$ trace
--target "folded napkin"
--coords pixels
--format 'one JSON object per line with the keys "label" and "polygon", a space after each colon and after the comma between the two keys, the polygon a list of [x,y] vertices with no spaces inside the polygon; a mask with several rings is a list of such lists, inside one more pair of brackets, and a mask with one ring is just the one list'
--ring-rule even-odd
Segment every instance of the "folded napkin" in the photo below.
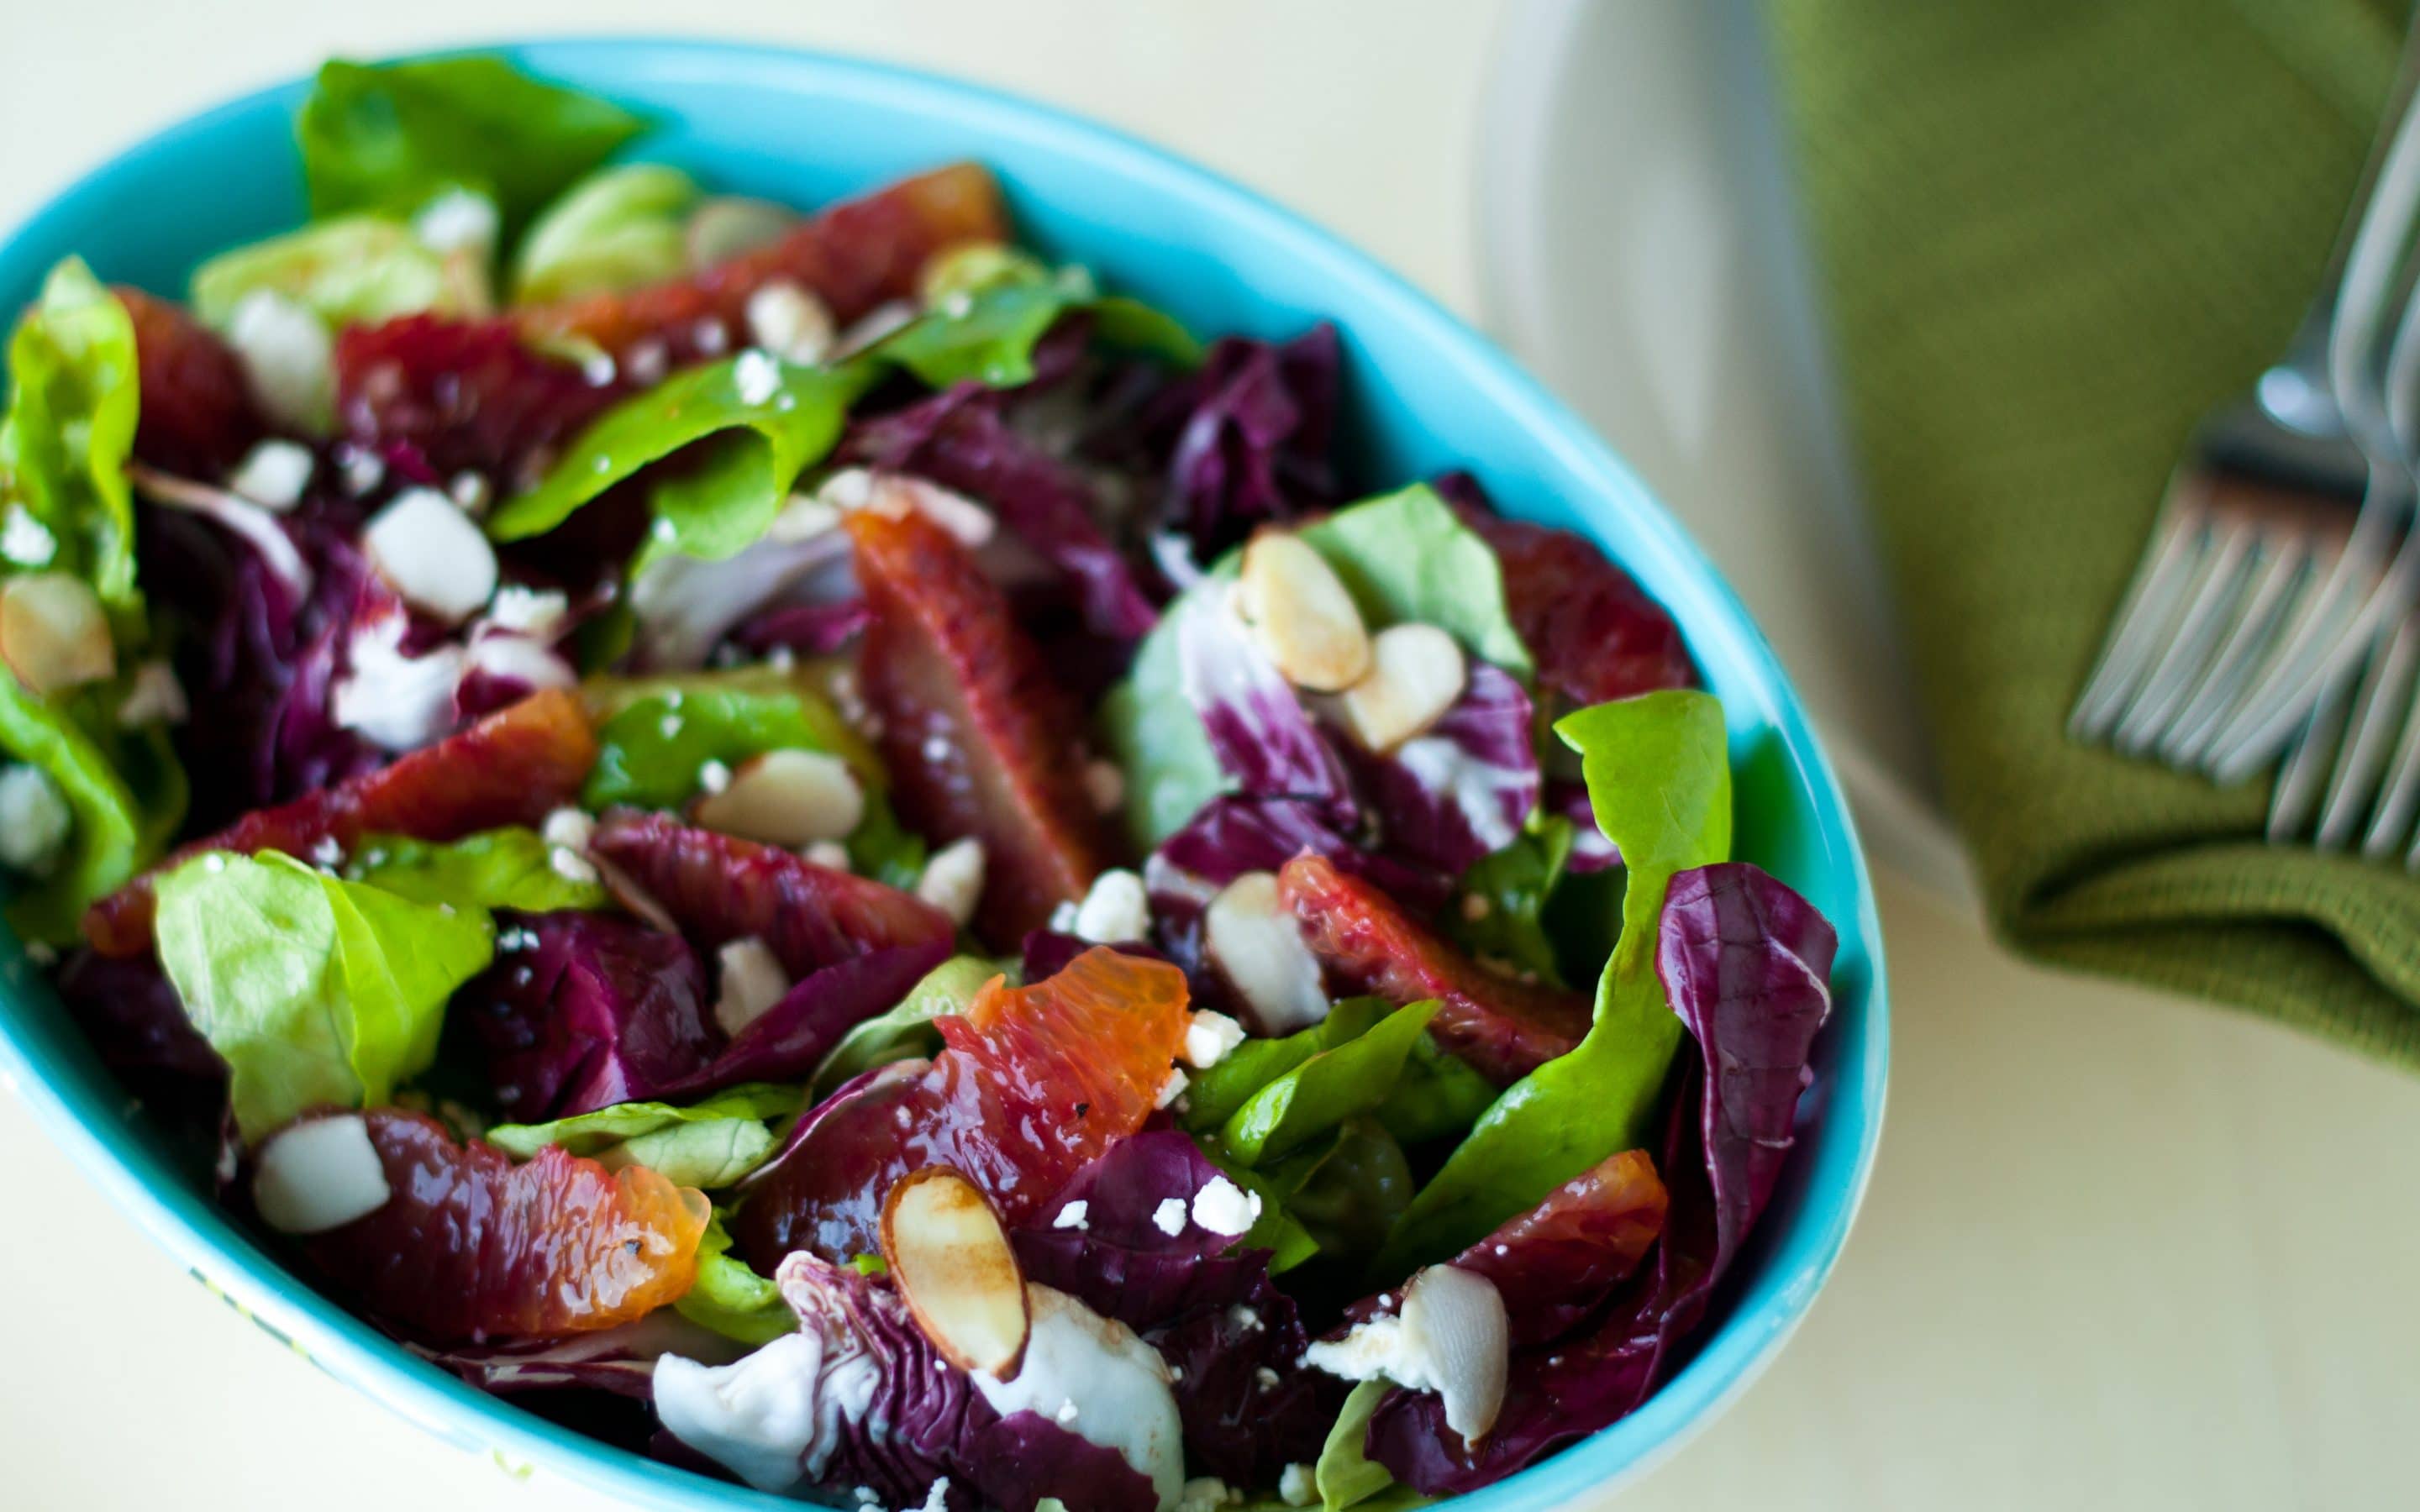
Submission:
{"label": "folded napkin", "polygon": [[2313,294],[2395,71],[2405,6],[2350,0],[1771,0],[1767,11],[1859,455],[1953,812],[1968,837],[1995,928],[2025,954],[2237,1003],[2373,1054],[2420,1066],[2420,883],[2399,867],[2261,843],[2267,779],[2229,789],[2068,740],[2063,724],[2139,558],[2168,473],[2197,420],[2274,360]]}

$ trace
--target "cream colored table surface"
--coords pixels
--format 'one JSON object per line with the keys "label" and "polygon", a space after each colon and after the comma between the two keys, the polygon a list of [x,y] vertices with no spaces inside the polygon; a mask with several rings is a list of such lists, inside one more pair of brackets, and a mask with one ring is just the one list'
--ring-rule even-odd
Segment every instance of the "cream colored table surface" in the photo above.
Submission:
{"label": "cream colored table surface", "polygon": [[[2233,1016],[2010,963],[1959,915],[1887,876],[1881,881],[1897,1031],[1889,1130],[1866,1212],[1835,1279],[1777,1365],[1721,1421],[1621,1499],[1625,1508],[2247,1508],[2420,1506],[2420,1083]],[[543,30],[701,31],[867,52],[999,83],[1114,121],[1214,165],[1338,228],[1466,313],[1474,304],[1470,130],[1497,5],[1440,0],[1210,0],[1182,5],[774,1],[672,8],[616,0],[439,0],[322,8],[269,1],[0,0],[0,220],[11,221],[93,161],[188,110],[347,50],[362,53]],[[552,1512],[597,1500],[546,1477],[516,1481],[332,1383],[207,1295],[81,1182],[13,1101],[1,1097],[0,1507]]]}

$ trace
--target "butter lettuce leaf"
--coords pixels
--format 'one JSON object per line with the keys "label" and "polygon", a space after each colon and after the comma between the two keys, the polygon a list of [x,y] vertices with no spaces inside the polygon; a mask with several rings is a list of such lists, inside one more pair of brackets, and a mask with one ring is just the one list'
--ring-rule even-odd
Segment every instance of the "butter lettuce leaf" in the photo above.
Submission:
{"label": "butter lettuce leaf", "polygon": [[473,310],[484,295],[484,285],[417,239],[408,225],[388,216],[359,214],[330,219],[217,255],[195,270],[188,287],[195,314],[213,330],[227,330],[237,306],[250,294],[272,292],[312,312],[334,330],[424,312],[462,313]]}
{"label": "butter lettuce leaf", "polygon": [[1443,499],[1425,484],[1359,502],[1303,528],[1299,533],[1337,572],[1373,629],[1412,622],[1434,625],[1452,634],[1473,654],[1524,679],[1533,672],[1531,655],[1512,625],[1507,607],[1501,569],[1493,548],[1459,519]]}
{"label": "butter lettuce leaf", "polygon": [[702,194],[697,183],[686,174],[664,164],[638,163],[603,168],[572,186],[544,210],[520,242],[513,265],[512,296],[516,301],[544,301],[626,288],[672,278],[688,267],[687,224]]}
{"label": "butter lettuce leaf", "polygon": [[9,925],[22,936],[58,946],[77,940],[79,922],[87,906],[125,884],[157,858],[183,819],[188,795],[186,778],[163,726],[121,729],[115,715],[124,688],[115,682],[47,701],[27,691],[0,665],[0,752],[42,770],[67,805],[72,825],[64,849],[41,876],[19,878],[6,910]]}
{"label": "butter lettuce leaf", "polygon": [[9,392],[6,415],[0,418],[0,509],[8,516],[0,548],[0,571],[47,569],[70,572],[92,589],[108,613],[119,642],[141,636],[144,604],[136,581],[133,504],[125,472],[138,420],[139,385],[132,321],[123,304],[72,256],[51,270],[38,300],[16,327],[8,347]]}
{"label": "butter lettuce leaf", "polygon": [[369,1106],[387,1103],[396,1086],[432,1063],[447,998],[493,958],[493,924],[485,911],[418,903],[375,887],[341,880],[276,852],[254,857],[212,852],[182,863],[159,879],[156,935],[160,960],[193,1024],[230,1068],[230,1105],[241,1136],[252,1142],[314,1105]]}
{"label": "butter lettuce leaf", "polygon": [[311,213],[317,218],[363,209],[407,216],[441,192],[459,186],[494,200],[508,229],[522,225],[544,205],[647,128],[644,118],[603,99],[535,80],[497,56],[464,56],[369,65],[335,59],[322,66],[296,125]]}
{"label": "butter lettuce leaf", "polygon": [[601,1160],[614,1168],[631,1165],[647,1166],[680,1185],[709,1189],[730,1186],[754,1170],[777,1147],[774,1124],[797,1113],[805,1102],[799,1089],[766,1084],[750,1084],[729,1088],[697,1103],[684,1107],[658,1102],[627,1103],[545,1123],[499,1125],[487,1132],[488,1141],[519,1159],[527,1160],[551,1144],[575,1154]]}
{"label": "butter lettuce leaf", "polygon": [[538,913],[566,909],[597,910],[613,906],[609,892],[593,878],[567,874],[554,863],[556,848],[527,827],[506,826],[440,844],[406,837],[373,835],[357,844],[347,876],[417,903]]}
{"label": "butter lettuce leaf", "polygon": [[696,1277],[690,1291],[675,1302],[675,1310],[689,1320],[722,1335],[752,1345],[764,1345],[799,1329],[799,1319],[772,1282],[729,1253],[732,1242],[720,1209],[702,1237],[697,1253]]}

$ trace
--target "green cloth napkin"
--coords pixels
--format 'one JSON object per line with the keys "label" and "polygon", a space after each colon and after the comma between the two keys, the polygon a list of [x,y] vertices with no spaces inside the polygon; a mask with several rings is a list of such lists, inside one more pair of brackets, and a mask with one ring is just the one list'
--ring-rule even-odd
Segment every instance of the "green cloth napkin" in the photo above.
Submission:
{"label": "green cloth napkin", "polygon": [[2063,724],[2141,553],[2168,473],[2200,415],[2234,395],[2281,350],[2316,286],[2395,70],[2405,7],[2364,0],[1771,0],[1766,9],[1828,299],[1827,314],[1877,527],[1954,813],[1969,839],[1995,928],[2024,953],[2233,1003],[2420,1068],[2420,883],[2398,867],[2261,843],[2267,779],[2229,789],[2067,740]]}

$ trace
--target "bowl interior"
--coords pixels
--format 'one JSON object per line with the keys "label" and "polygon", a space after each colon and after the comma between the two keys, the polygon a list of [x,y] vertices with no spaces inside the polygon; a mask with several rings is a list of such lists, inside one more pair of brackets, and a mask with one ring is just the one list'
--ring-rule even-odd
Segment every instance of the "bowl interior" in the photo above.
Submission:
{"label": "bowl interior", "polygon": [[[1882,1117],[1887,1032],[1878,937],[1863,861],[1836,784],[1772,653],[1702,555],[1587,429],[1488,345],[1391,275],[1313,227],[1210,176],[1101,128],[982,89],[863,62],[728,45],[617,39],[504,48],[526,69],[625,100],[659,120],[642,153],[691,170],[719,189],[814,205],[953,158],[979,158],[1000,172],[1024,234],[1049,254],[1091,264],[1107,283],[1168,308],[1199,332],[1284,336],[1328,317],[1344,332],[1350,465],[1373,486],[1468,466],[1510,513],[1590,532],[1676,615],[1727,715],[1737,783],[1737,850],[1807,895],[1840,931],[1834,1017],[1817,1047],[1817,1080],[1801,1107],[1802,1141],[1757,1238],[1690,1362],[1642,1410],[1581,1446],[1458,1504],[1472,1511],[1553,1505],[1637,1471],[1707,1419],[1771,1357],[1829,1273],[1863,1190]],[[0,1066],[91,1178],[195,1273],[322,1366],[453,1442],[557,1470],[643,1506],[795,1505],[703,1480],[558,1428],[411,1358],[297,1280],[211,1205],[197,1172],[135,1113],[12,942],[0,942]],[[85,177],[0,246],[0,308],[19,308],[52,261],[79,252],[103,278],[178,293],[192,266],[217,250],[295,224],[302,208],[289,127],[302,85],[255,94],[167,131]]]}

